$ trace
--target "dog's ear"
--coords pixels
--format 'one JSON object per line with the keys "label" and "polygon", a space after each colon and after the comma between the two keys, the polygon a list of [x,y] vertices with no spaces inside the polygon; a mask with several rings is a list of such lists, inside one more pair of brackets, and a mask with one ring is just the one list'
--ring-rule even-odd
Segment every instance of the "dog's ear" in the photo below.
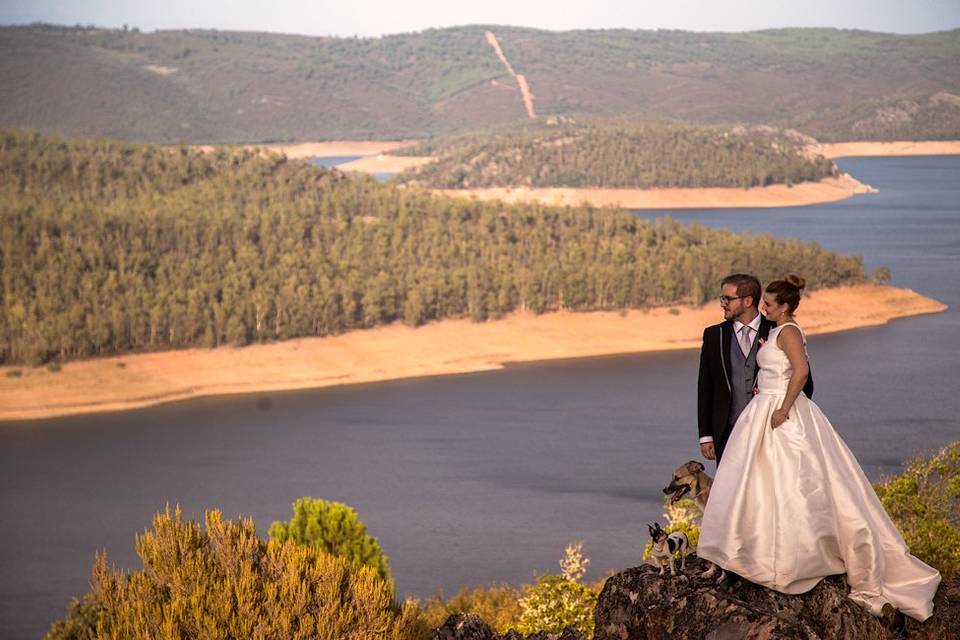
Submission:
{"label": "dog's ear", "polygon": [[698,461],[691,461],[692,465],[695,470],[695,472],[702,472],[705,470],[705,466],[703,464]]}

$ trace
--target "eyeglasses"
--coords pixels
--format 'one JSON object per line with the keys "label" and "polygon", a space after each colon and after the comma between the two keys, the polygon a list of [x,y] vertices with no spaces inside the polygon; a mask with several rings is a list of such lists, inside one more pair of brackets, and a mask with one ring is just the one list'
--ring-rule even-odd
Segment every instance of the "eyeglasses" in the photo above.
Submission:
{"label": "eyeglasses", "polygon": [[727,305],[731,302],[735,300],[741,299],[747,296],[736,296],[732,297],[724,295],[718,297],[721,305]]}

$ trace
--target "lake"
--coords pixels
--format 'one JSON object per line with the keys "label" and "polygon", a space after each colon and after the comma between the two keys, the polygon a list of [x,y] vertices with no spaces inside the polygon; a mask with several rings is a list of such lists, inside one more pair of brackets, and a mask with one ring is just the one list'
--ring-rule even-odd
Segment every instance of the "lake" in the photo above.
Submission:
{"label": "lake", "polygon": [[[661,491],[675,465],[698,456],[696,424],[696,350],[510,366],[503,371],[318,390],[203,399],[129,412],[0,425],[0,637],[37,638],[63,613],[71,596],[85,593],[95,550],[106,549],[112,562],[129,570],[141,567],[133,551],[134,537],[166,503],[181,504],[187,517],[202,518],[204,508],[219,508],[229,517],[252,516],[264,537],[271,521],[291,517],[291,503],[304,494],[352,504],[388,554],[400,593],[422,596],[488,582],[530,583],[536,573],[556,572],[565,544],[580,539],[591,561],[588,580],[638,563],[647,536],[645,523],[661,517]],[[874,480],[898,471],[906,456],[934,450],[960,437],[960,311],[960,156],[841,160],[842,168],[881,191],[837,203],[797,208],[672,212],[682,222],[814,240],[837,252],[863,254],[868,269],[889,266],[896,286],[907,286],[951,305],[945,313],[896,321],[886,326],[811,338],[810,352],[817,383],[816,399]]]}
{"label": "lake", "polygon": [[[359,159],[364,156],[319,156],[315,157],[306,158],[306,162],[315,166],[319,166],[327,168],[339,167],[339,166],[353,161]],[[387,182],[396,174],[393,172],[376,172],[370,174],[374,179],[380,182]]]}
{"label": "lake", "polygon": [[339,165],[348,163],[363,157],[354,155],[355,156],[322,156],[306,158],[306,162],[313,165],[328,168],[335,167]]}

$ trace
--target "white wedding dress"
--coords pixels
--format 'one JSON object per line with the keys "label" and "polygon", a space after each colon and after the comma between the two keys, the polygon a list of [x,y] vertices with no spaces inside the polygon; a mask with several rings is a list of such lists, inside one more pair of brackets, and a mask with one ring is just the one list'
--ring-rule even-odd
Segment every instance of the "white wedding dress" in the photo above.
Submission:
{"label": "white wedding dress", "polygon": [[793,370],[784,351],[777,346],[778,325],[758,351],[758,392],[742,413],[728,440],[703,517],[697,555],[754,582],[783,593],[796,594],[810,590],[825,576],[846,573],[850,591],[849,597],[877,616],[886,602],[921,622],[932,614],[932,600],[941,578],[938,572],[910,554],[899,532],[886,513],[859,464],[817,405],[800,393],[786,422],[774,431],[770,426],[771,414],[781,405]]}

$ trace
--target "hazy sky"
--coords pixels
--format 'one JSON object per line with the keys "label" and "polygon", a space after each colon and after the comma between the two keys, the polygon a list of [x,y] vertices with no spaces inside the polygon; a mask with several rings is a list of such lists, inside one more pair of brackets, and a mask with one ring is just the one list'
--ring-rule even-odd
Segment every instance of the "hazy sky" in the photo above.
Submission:
{"label": "hazy sky", "polygon": [[674,29],[705,31],[739,31],[790,26],[850,28],[899,33],[917,33],[960,28],[960,0],[521,0],[291,0],[0,0],[0,24],[23,24],[38,21],[62,24],[93,24],[106,27],[135,26],[143,30],[194,28],[213,28],[225,30],[252,30],[316,35],[369,36],[422,30],[427,28],[471,24],[517,25],[556,30],[593,28]]}

